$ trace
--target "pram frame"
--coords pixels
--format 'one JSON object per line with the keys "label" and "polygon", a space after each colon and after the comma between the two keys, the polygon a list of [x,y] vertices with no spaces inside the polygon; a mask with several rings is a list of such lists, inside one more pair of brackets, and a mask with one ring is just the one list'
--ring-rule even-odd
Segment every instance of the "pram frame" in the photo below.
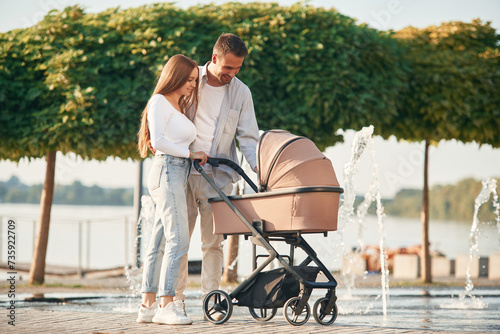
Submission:
{"label": "pram frame", "polygon": [[[231,303],[241,291],[247,288],[253,281],[260,272],[276,258],[282,266],[299,281],[301,289],[298,302],[295,303],[293,311],[297,316],[301,314],[306,306],[309,313],[309,309],[307,303],[313,289],[328,289],[326,296],[327,305],[315,303],[314,316],[317,322],[324,325],[334,323],[336,316],[336,302],[337,298],[335,292],[337,282],[333,276],[319,259],[316,253],[312,248],[302,237],[300,232],[296,231],[288,233],[268,233],[263,229],[264,225],[264,221],[260,220],[249,221],[242,213],[220,189],[199,164],[199,160],[194,160],[193,165],[196,171],[200,173],[229,207],[251,232],[251,236],[258,240],[252,241],[253,245],[253,272],[229,294],[229,303]],[[328,280],[328,282],[313,282],[305,280],[293,267],[293,253],[294,247],[299,247],[307,254],[307,258],[303,260],[300,266],[306,266],[313,261]],[[258,193],[258,188],[237,164],[230,160],[221,158],[208,158],[207,163],[211,164],[214,168],[222,164],[229,166],[245,179],[252,189]],[[291,256],[281,256],[268,241],[283,241],[290,245]],[[260,244],[266,249],[269,255],[261,264],[257,266],[257,256],[255,256],[255,244]],[[333,321],[326,323],[322,322],[317,315],[316,309],[316,304],[318,308],[322,307],[321,311],[328,315],[333,311],[335,315]],[[223,323],[228,320],[232,312],[232,305],[231,310],[222,320],[216,321],[205,314],[208,320],[214,323],[219,324]],[[309,319],[308,313],[306,320],[299,323],[295,323],[286,317],[287,321],[293,325],[302,325]],[[338,188],[336,191],[343,192],[343,188]],[[310,189],[322,187],[305,187]],[[236,301],[233,305],[239,305]],[[288,261],[284,260],[288,257]],[[276,238],[269,238],[272,236]]]}

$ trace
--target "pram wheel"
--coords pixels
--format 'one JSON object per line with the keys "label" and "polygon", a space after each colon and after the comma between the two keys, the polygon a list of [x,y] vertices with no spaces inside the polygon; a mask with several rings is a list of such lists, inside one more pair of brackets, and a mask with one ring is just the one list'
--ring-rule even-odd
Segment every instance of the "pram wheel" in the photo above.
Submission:
{"label": "pram wheel", "polygon": [[203,313],[207,320],[215,324],[221,324],[227,321],[231,317],[233,309],[233,305],[231,299],[227,293],[221,290],[215,290],[208,293],[205,297],[203,301]]}
{"label": "pram wheel", "polygon": [[271,320],[276,314],[277,312],[277,308],[265,309],[267,308],[259,308],[255,309],[251,307],[249,307],[249,311],[253,318],[258,321],[262,321],[262,322]]}
{"label": "pram wheel", "polygon": [[283,313],[285,318],[288,323],[295,326],[299,326],[303,325],[307,322],[310,317],[310,306],[306,303],[301,313],[296,314],[297,304],[300,302],[301,298],[297,297],[291,297],[285,304],[283,308]]}
{"label": "pram wheel", "polygon": [[325,312],[329,302],[329,298],[324,297],[317,300],[314,305],[313,310],[313,316],[317,323],[324,325],[330,325],[334,323],[337,317],[338,313],[338,309],[336,304],[333,304],[333,309],[329,312]]}

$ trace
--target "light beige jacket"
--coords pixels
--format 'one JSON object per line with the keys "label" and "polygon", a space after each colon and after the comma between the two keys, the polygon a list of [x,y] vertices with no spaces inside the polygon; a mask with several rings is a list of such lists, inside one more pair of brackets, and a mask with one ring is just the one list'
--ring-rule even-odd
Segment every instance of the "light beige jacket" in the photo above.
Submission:
{"label": "light beige jacket", "polygon": [[[230,159],[238,164],[238,159],[236,151],[236,139],[238,142],[239,148],[254,171],[256,164],[256,148],[259,137],[259,131],[254,109],[252,97],[250,89],[240,80],[236,76],[227,85],[216,127],[211,149],[209,155],[213,157]],[[221,188],[231,182],[235,182],[239,180],[239,176],[234,170],[226,166],[222,165],[212,169],[212,175],[217,185]],[[208,78],[207,72],[209,62],[204,66],[199,66],[199,97],[204,91],[203,89],[207,82]]]}

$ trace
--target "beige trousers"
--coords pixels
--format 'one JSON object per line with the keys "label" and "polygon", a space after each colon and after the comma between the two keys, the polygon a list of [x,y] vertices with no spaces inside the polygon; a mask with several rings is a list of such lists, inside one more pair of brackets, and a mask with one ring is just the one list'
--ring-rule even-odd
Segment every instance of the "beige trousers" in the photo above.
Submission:
{"label": "beige trousers", "polygon": [[[195,174],[191,174],[189,178],[187,194],[187,199],[189,230],[189,235],[190,241],[196,224],[196,220],[199,212],[200,218],[201,244],[202,256],[201,285],[203,295],[213,290],[219,289],[219,286],[223,270],[223,235],[213,235],[213,219],[211,206],[208,202],[208,198],[219,197],[217,193],[207,181],[201,175]],[[174,299],[181,300],[185,299],[184,291],[186,288],[188,276],[188,253],[183,257],[180,269],[180,276]],[[231,193],[233,186],[229,183],[221,189],[227,196]]]}

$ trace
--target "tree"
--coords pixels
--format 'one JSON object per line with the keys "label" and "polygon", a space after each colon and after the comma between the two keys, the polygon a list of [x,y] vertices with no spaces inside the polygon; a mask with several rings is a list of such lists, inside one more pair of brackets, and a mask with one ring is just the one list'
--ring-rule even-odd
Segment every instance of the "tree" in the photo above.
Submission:
{"label": "tree", "polygon": [[[234,31],[249,43],[251,53],[242,76],[254,92],[256,108],[262,129],[281,127],[312,138],[321,148],[333,144],[340,138],[334,134],[337,129],[355,125],[361,127],[368,115],[377,114],[381,117],[396,111],[390,100],[399,91],[392,86],[398,72],[396,43],[387,36],[369,28],[356,26],[353,20],[336,12],[302,5],[283,7],[272,4],[253,3],[248,5],[198,6],[185,11],[170,4],[155,4],[127,10],[111,9],[95,14],[85,14],[79,6],[69,7],[61,11],[52,11],[40,22],[33,27],[1,34],[0,83],[1,121],[11,125],[0,136],[2,147],[0,159],[47,158],[47,174],[41,201],[40,228],[29,282],[43,282],[54,180],[56,152],[66,153],[73,152],[85,159],[104,159],[110,156],[138,159],[135,143],[140,114],[154,86],[154,79],[169,56],[182,52],[202,63],[210,59],[213,43],[221,32]],[[333,65],[324,71],[320,61]],[[360,111],[355,115],[346,111]]]}
{"label": "tree", "polygon": [[[29,28],[25,30],[18,30],[0,35],[1,46],[0,59],[0,68],[2,73],[0,101],[3,105],[0,115],[1,123],[10,125],[5,127],[0,137],[2,148],[1,158],[8,158],[12,160],[18,160],[23,157],[39,157],[44,155],[47,149],[44,144],[40,145],[42,132],[36,130],[38,121],[42,121],[35,116],[42,110],[49,107],[51,91],[43,83],[43,74],[44,60],[42,56],[43,50],[37,40],[31,44],[27,43],[35,32],[37,28]],[[44,268],[44,263],[48,233],[48,222],[50,218],[50,207],[52,200],[52,193],[50,184],[53,180],[53,173],[55,165],[55,153],[49,150],[47,154],[47,162],[46,185],[43,190],[41,201],[41,208],[39,232],[36,242],[37,255],[33,262]],[[43,271],[38,273],[43,277]]]}
{"label": "tree", "polygon": [[[41,198],[41,211],[38,231],[29,279],[30,283],[43,283],[50,221],[50,215],[54,186],[56,152],[74,152],[87,159],[104,159],[110,155],[125,157],[133,156],[135,139],[130,135],[122,137],[125,128],[131,134],[135,132],[139,117],[128,110],[119,109],[113,113],[104,114],[110,110],[94,108],[96,104],[108,104],[105,98],[96,103],[95,87],[85,85],[90,79],[97,83],[98,67],[103,66],[102,59],[109,50],[98,49],[98,40],[104,33],[90,35],[100,29],[104,30],[107,26],[106,18],[113,14],[112,10],[93,16],[85,17],[83,11],[76,5],[59,12],[53,11],[35,26],[24,30],[17,30],[0,35],[1,46],[0,67],[2,73],[0,101],[3,105],[0,115],[1,121],[11,125],[1,134],[2,151],[0,155],[2,159],[18,160],[23,157],[34,158],[46,156],[47,165],[46,176]],[[133,77],[140,80],[144,77],[140,75],[143,68],[138,66],[127,74],[120,72],[104,77],[110,81],[119,82],[114,86],[109,83],[110,90],[100,91],[111,103],[120,101],[120,95],[115,93],[128,84],[127,78]],[[98,56],[93,66],[78,68],[79,63],[84,62],[90,56],[84,53],[94,50]],[[123,117],[115,117],[128,111],[132,121],[123,122]],[[134,113],[141,114],[135,108]],[[129,103],[129,108],[135,106]]]}
{"label": "tree", "polygon": [[423,141],[425,150],[423,195],[421,216],[422,224],[422,281],[432,282],[429,247],[429,213],[428,156],[429,146],[442,140],[456,139],[463,142],[475,142],[481,144],[489,144],[495,147],[500,146],[500,135],[497,131],[500,127],[500,53],[497,46],[499,37],[488,21],[485,25],[479,20],[475,20],[471,23],[453,22],[421,29],[410,27],[397,32],[395,36],[406,50],[405,59],[409,67],[407,90],[403,92],[398,100],[399,119],[392,130],[397,138],[413,141]]}

